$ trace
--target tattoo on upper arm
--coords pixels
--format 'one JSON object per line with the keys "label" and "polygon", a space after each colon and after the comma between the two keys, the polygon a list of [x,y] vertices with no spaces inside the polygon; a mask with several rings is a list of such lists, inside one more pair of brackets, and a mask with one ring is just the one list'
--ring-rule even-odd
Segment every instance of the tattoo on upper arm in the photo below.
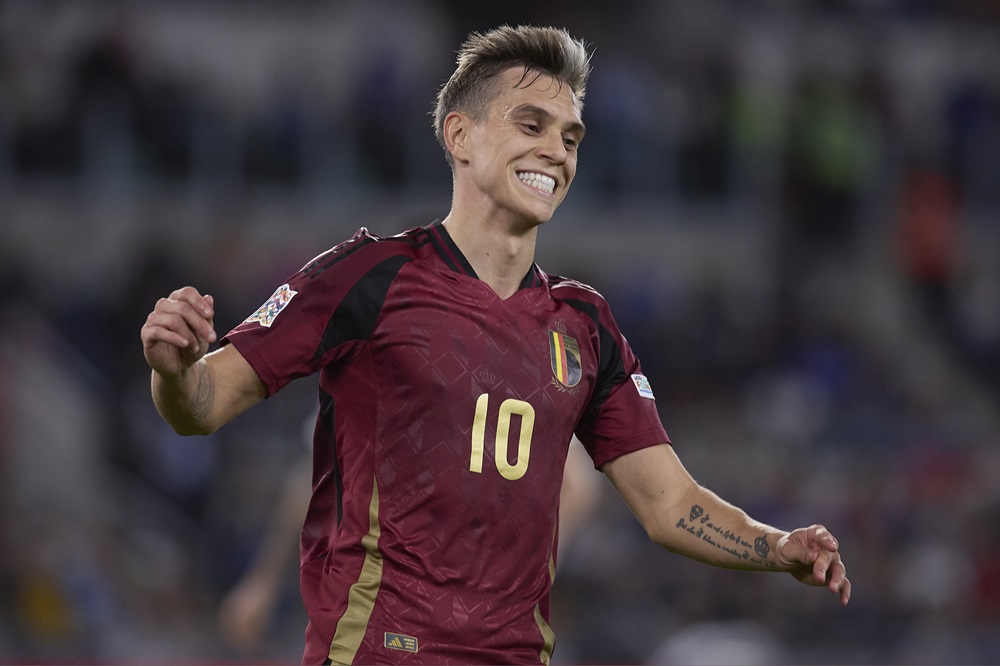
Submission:
{"label": "tattoo on upper arm", "polygon": [[191,399],[190,406],[192,413],[196,418],[204,418],[210,413],[214,396],[214,386],[212,381],[211,372],[200,364],[198,367],[198,382],[194,393]]}
{"label": "tattoo on upper arm", "polygon": [[773,568],[774,564],[768,559],[770,548],[764,535],[756,536],[751,544],[740,534],[714,524],[710,515],[700,505],[696,504],[691,507],[688,518],[681,517],[676,524],[676,527],[700,539],[704,542],[742,561],[766,568]]}

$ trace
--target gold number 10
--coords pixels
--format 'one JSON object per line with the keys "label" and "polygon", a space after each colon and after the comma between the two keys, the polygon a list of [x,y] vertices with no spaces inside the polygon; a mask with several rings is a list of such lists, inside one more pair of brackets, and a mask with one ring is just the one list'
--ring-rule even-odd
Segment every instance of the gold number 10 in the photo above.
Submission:
{"label": "gold number 10", "polygon": [[[510,480],[520,479],[526,472],[529,460],[531,441],[535,417],[534,409],[529,403],[514,399],[505,399],[500,406],[496,434],[494,457],[497,469],[504,478]],[[489,399],[488,394],[483,393],[477,400],[475,416],[472,432],[472,446],[470,464],[470,471],[481,474],[484,454],[485,429]],[[515,464],[511,465],[508,459],[508,443],[512,415],[521,416],[520,432],[517,447],[517,459]]]}

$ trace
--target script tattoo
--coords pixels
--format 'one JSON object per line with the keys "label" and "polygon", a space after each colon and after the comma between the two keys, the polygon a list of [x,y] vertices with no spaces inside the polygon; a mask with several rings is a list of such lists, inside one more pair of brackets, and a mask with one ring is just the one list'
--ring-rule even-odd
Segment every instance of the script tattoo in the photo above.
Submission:
{"label": "script tattoo", "polygon": [[699,505],[695,504],[691,506],[688,517],[680,517],[675,527],[686,532],[708,544],[742,561],[770,569],[773,565],[768,559],[770,548],[764,536],[755,537],[752,544],[740,534],[715,524],[711,516]]}
{"label": "script tattoo", "polygon": [[214,394],[214,386],[212,381],[211,374],[204,366],[198,364],[198,382],[194,393],[191,399],[190,406],[192,413],[196,418],[204,418],[209,414],[213,402]]}

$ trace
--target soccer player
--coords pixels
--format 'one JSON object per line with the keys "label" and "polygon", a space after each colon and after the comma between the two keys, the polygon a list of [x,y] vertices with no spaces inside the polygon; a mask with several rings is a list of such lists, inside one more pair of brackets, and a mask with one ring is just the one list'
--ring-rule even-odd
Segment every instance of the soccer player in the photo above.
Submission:
{"label": "soccer player", "polygon": [[555,641],[549,622],[549,596],[556,559],[558,499],[569,443],[576,432],[597,468],[608,476],[655,543],[712,565],[748,570],[783,571],[810,585],[825,586],[846,604],[852,591],[834,535],[818,524],[788,532],[758,522],[694,481],[677,458],[658,416],[653,391],[601,295],[584,284],[543,272],[534,262],[535,236],[566,196],[574,177],[584,128],[581,113],[591,59],[584,44],[560,29],[506,26],[469,37],[459,50],[458,67],[438,94],[434,128],[454,173],[451,211],[442,219],[393,237],[377,237],[365,229],[309,262],[208,354],[215,340],[213,298],[187,286],[158,301],[140,333],[152,375],[152,398],[163,417],[181,434],[209,434],[296,378],[319,373],[319,414],[314,434],[313,491],[301,538],[301,590],[308,617],[304,663],[548,663]]}

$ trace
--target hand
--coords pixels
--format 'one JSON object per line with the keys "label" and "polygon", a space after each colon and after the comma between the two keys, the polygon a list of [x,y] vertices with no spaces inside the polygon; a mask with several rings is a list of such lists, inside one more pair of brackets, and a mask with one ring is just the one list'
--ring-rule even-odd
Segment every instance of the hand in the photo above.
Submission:
{"label": "hand", "polygon": [[847,605],[851,595],[851,584],[846,575],[846,569],[839,552],[839,544],[835,537],[822,525],[813,525],[809,527],[797,529],[778,540],[776,551],[777,560],[799,581],[811,586],[827,586],[833,593],[839,594],[841,605]]}
{"label": "hand", "polygon": [[195,288],[188,286],[172,292],[168,298],[160,298],[141,329],[144,356],[151,369],[163,375],[174,376],[179,375],[205,355],[210,344],[218,338],[214,329],[214,298],[209,295],[202,296]]}

